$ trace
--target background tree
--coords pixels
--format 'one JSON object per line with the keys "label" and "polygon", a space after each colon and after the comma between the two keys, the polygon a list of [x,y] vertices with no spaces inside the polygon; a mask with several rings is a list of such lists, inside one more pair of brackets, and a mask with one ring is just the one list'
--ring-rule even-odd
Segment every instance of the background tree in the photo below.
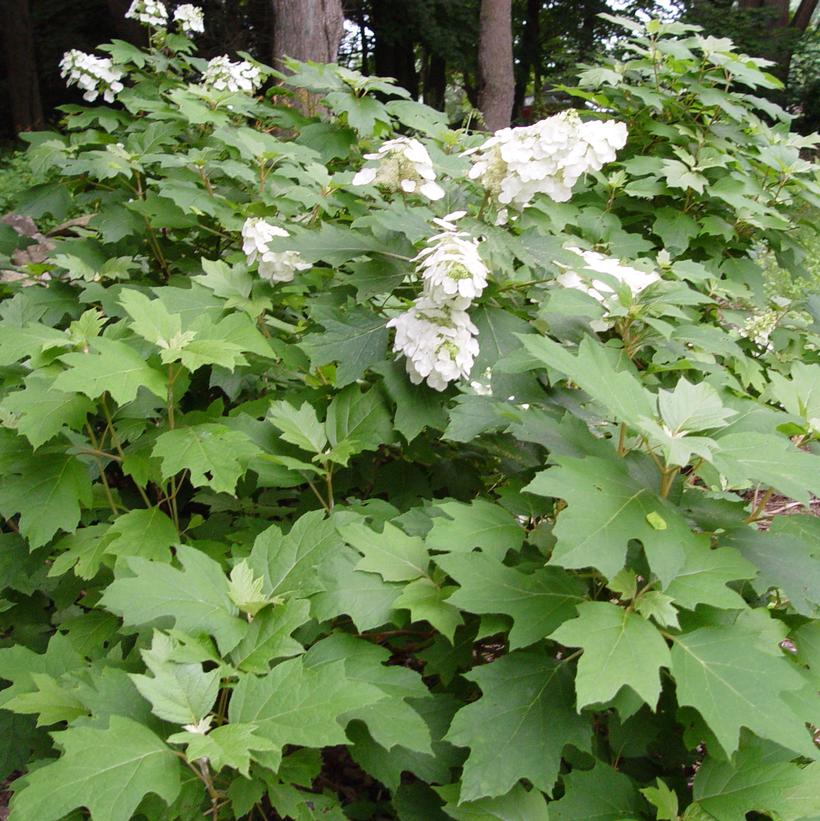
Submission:
{"label": "background tree", "polygon": [[478,61],[479,75],[479,105],[486,127],[492,132],[510,125],[514,95],[513,59],[511,17],[511,0],[482,0],[481,7]]}
{"label": "background tree", "polygon": [[30,17],[28,0],[0,0],[0,18],[4,21],[2,27],[8,91],[10,103],[11,125],[15,132],[26,131],[42,127],[43,123],[43,115],[35,57],[35,46],[34,35]]}
{"label": "background tree", "polygon": [[344,17],[340,0],[273,0],[273,39],[272,62],[275,67],[280,68],[285,56],[300,60],[312,60],[318,62],[335,62],[343,29]]}

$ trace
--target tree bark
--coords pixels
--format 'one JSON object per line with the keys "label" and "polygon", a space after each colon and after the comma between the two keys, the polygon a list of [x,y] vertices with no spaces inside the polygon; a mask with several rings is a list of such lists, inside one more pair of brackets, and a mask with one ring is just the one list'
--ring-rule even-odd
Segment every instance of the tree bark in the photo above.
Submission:
{"label": "tree bark", "polygon": [[416,33],[412,24],[412,18],[408,18],[408,10],[392,0],[375,0],[371,5],[370,24],[375,36],[373,50],[374,73],[378,76],[392,77],[417,100],[419,92],[419,80],[416,64],[415,48],[416,44]]}
{"label": "tree bark", "polygon": [[791,26],[801,33],[806,31],[810,23],[818,4],[818,0],[802,0],[794,14],[790,23]]}
{"label": "tree bark", "polygon": [[540,89],[540,51],[539,47],[540,33],[540,13],[543,3],[539,0],[527,0],[523,31],[520,38],[520,52],[518,60],[515,66],[515,90],[514,95],[513,118],[518,119],[521,115],[531,71],[534,71],[534,95],[537,99]]}
{"label": "tree bark", "polygon": [[479,70],[479,105],[487,130],[496,131],[510,125],[514,96],[514,78],[512,44],[511,0],[481,0],[478,62]]}
{"label": "tree bark", "polygon": [[284,57],[289,57],[302,61],[309,60],[326,63],[335,62],[343,30],[343,12],[340,0],[272,0],[274,16],[273,66],[282,69]]}
{"label": "tree bark", "polygon": [[15,133],[41,128],[44,122],[35,57],[33,31],[30,17],[28,0],[0,0],[0,19],[4,19],[3,34],[7,82],[9,91],[12,119],[12,126]]}

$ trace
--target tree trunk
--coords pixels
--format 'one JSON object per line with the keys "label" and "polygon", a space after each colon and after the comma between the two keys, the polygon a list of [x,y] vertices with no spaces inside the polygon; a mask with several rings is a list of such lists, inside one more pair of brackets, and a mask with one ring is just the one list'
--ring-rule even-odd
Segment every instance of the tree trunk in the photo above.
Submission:
{"label": "tree trunk", "polygon": [[479,107],[488,130],[495,131],[509,126],[514,98],[514,79],[512,45],[511,0],[481,0],[478,64],[479,68]]}
{"label": "tree trunk", "polygon": [[805,32],[810,23],[818,4],[818,0],[802,0],[794,14],[790,23],[791,26],[801,33]]}
{"label": "tree trunk", "polygon": [[425,64],[423,88],[423,101],[428,105],[439,110],[444,110],[446,86],[446,61],[442,56],[434,53],[428,55]]}
{"label": "tree trunk", "polygon": [[12,117],[12,127],[15,133],[41,128],[44,122],[34,50],[34,41],[28,0],[0,0],[0,19],[4,20],[3,30],[7,83],[9,91]]}
{"label": "tree trunk", "polygon": [[534,71],[534,96],[538,98],[540,90],[540,13],[543,4],[541,0],[527,0],[526,13],[521,40],[520,56],[516,68],[513,118],[519,118],[523,108],[531,71]]}
{"label": "tree trunk", "polygon": [[419,79],[417,70],[415,53],[416,35],[407,11],[400,4],[383,0],[375,0],[371,5],[370,24],[375,36],[373,48],[374,73],[379,76],[392,77],[417,100],[419,92]]}
{"label": "tree trunk", "polygon": [[335,62],[343,30],[343,15],[341,0],[273,0],[274,24],[273,53],[273,66],[282,69],[284,57],[288,57],[303,61],[309,60],[325,63]]}

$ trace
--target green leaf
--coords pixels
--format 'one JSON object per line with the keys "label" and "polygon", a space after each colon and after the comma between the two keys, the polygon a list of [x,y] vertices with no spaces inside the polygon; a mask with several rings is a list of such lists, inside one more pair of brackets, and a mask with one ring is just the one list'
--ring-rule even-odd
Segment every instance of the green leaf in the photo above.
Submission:
{"label": "green leaf", "polygon": [[665,207],[658,210],[653,225],[653,231],[662,241],[666,249],[675,255],[683,254],[689,246],[691,240],[698,235],[699,229],[697,223],[690,217],[678,209]]}
{"label": "green leaf", "polygon": [[475,668],[465,675],[482,689],[482,698],[461,709],[455,716],[445,739],[456,745],[471,748],[464,766],[460,801],[470,801],[484,797],[505,795],[520,779],[525,778],[540,790],[550,793],[558,776],[563,748],[569,743],[582,750],[590,749],[591,728],[586,720],[575,713],[573,702],[571,669],[566,665],[549,658],[542,651],[527,650],[511,653],[489,664]]}
{"label": "green leaf", "polygon": [[282,438],[286,441],[311,453],[322,454],[328,441],[325,431],[316,414],[315,410],[308,402],[304,402],[298,409],[285,400],[280,400],[271,403],[268,415],[270,422],[282,432]]}
{"label": "green leaf", "polygon": [[35,689],[20,693],[4,702],[4,708],[19,714],[38,714],[37,726],[45,726],[64,721],[70,722],[88,713],[86,706],[68,687],[63,686],[53,677],[45,673],[31,672],[31,682]]}
{"label": "green leaf", "polygon": [[186,744],[186,757],[191,761],[206,759],[210,767],[217,773],[226,766],[237,770],[247,778],[250,778],[249,768],[254,752],[277,750],[276,745],[269,740],[257,734],[257,729],[255,724],[233,723],[214,728],[207,735],[191,732],[182,732],[171,735],[168,739],[169,743]]}
{"label": "green leaf", "polygon": [[647,787],[640,790],[641,794],[649,801],[656,810],[656,818],[660,821],[678,821],[678,809],[679,807],[677,795],[674,791],[669,788],[665,782],[658,778],[656,781],[656,786]]}
{"label": "green leaf", "polygon": [[72,534],[61,538],[54,544],[55,557],[49,572],[49,576],[59,576],[73,568],[75,575],[82,579],[90,580],[98,573],[104,557],[108,543],[108,532],[109,528],[107,524],[99,524],[81,528]]}
{"label": "green leaf", "polygon": [[634,784],[628,776],[617,771],[601,761],[596,761],[592,770],[575,769],[564,777],[565,795],[558,801],[550,804],[550,821],[623,821],[645,817],[640,797]]}
{"label": "green leaf", "polygon": [[511,791],[504,796],[495,798],[484,798],[474,801],[459,802],[457,785],[436,788],[440,795],[447,800],[444,809],[448,816],[459,821],[548,821],[549,816],[546,802],[542,793],[536,789],[526,790],[521,784],[516,784]]}
{"label": "green leaf", "polygon": [[774,519],[768,531],[760,531],[755,528],[745,527],[729,531],[725,538],[725,543],[737,549],[744,558],[757,568],[758,574],[752,583],[753,588],[762,596],[773,587],[788,599],[797,612],[808,617],[818,617],[820,608],[820,538],[817,533],[803,532],[800,520],[805,519],[807,523],[814,523],[814,517],[802,516],[782,516]]}
{"label": "green leaf", "polygon": [[728,582],[753,578],[756,573],[755,567],[736,550],[730,547],[710,548],[708,540],[701,537],[690,541],[684,546],[685,556],[684,563],[665,591],[677,605],[692,610],[699,604],[707,604],[715,608],[739,609],[745,606],[743,598],[733,590],[726,586]]}
{"label": "green leaf", "polygon": [[634,602],[635,610],[646,619],[654,619],[656,623],[662,627],[668,627],[679,628],[677,610],[672,602],[672,597],[668,595],[655,590],[650,590],[645,592]]}
{"label": "green leaf", "polygon": [[169,562],[171,557],[169,548],[179,540],[179,535],[175,526],[168,516],[157,507],[146,509],[135,509],[118,517],[112,524],[107,534],[106,553],[119,556],[138,556],[148,559]]}
{"label": "green leaf", "polygon": [[158,623],[173,623],[179,629],[195,635],[207,632],[214,636],[221,651],[226,654],[237,645],[247,632],[248,624],[237,617],[238,610],[228,595],[228,581],[217,562],[195,548],[181,545],[176,550],[183,569],[138,558],[126,558],[125,562],[134,577],[117,577],[106,589],[101,601],[103,606],[122,617],[126,624],[140,626]]}
{"label": "green leaf", "polygon": [[8,519],[19,513],[19,530],[33,549],[46,543],[59,530],[71,532],[75,529],[80,519],[81,507],[90,507],[92,503],[92,490],[87,468],[72,456],[53,454],[49,455],[29,455],[16,463],[13,472],[7,473],[0,484],[0,513]]}
{"label": "green leaf", "polygon": [[73,394],[54,389],[52,377],[36,371],[25,379],[25,389],[10,394],[3,399],[1,408],[17,416],[16,425],[17,431],[26,437],[35,449],[57,435],[66,426],[75,430],[81,429],[88,414],[95,408],[93,404],[87,397],[77,394]]}
{"label": "green leaf", "polygon": [[323,589],[316,576],[317,571],[330,556],[334,552],[343,546],[343,541],[336,531],[335,521],[325,517],[323,511],[312,511],[300,517],[293,525],[287,535],[283,535],[280,529],[274,525],[262,532],[255,540],[249,561],[256,574],[264,576],[266,593],[271,596],[292,595],[297,594],[302,598]]}
{"label": "green leaf", "polygon": [[162,476],[167,479],[185,470],[189,470],[191,483],[197,487],[207,485],[217,492],[233,494],[238,480],[245,472],[251,459],[261,451],[246,434],[217,423],[205,423],[166,431],[157,438],[151,455],[162,460]]}
{"label": "green leaf", "polygon": [[747,432],[743,433],[728,433],[717,440],[719,446],[712,459],[714,466],[725,475],[728,483],[742,485],[749,481],[759,482],[774,488],[789,497],[808,504],[810,494],[820,495],[820,458],[813,454],[797,449],[784,437],[764,433]]}
{"label": "green leaf", "polygon": [[394,609],[409,609],[413,621],[427,621],[452,643],[456,628],[464,623],[458,609],[447,600],[455,588],[450,586],[444,587],[437,585],[429,578],[419,578],[406,585],[401,594],[390,606]]}
{"label": "green leaf", "polygon": [[[568,568],[596,567],[610,579],[624,566],[629,541],[637,539],[642,543],[651,567],[665,587],[673,580],[685,561],[685,546],[692,544],[697,538],[680,515],[673,507],[637,481],[628,473],[624,459],[589,457],[584,458],[558,457],[559,466],[539,473],[523,490],[541,495],[565,499],[568,505],[559,515],[553,533],[558,540],[549,562]],[[666,529],[654,527],[649,517],[656,513],[666,524]]]}
{"label": "green leaf", "polygon": [[376,388],[371,388],[363,394],[357,385],[350,385],[334,397],[328,408],[325,425],[328,439],[334,447],[348,439],[355,444],[355,452],[375,450],[383,444],[388,444],[394,441],[392,421],[381,392]]}
{"label": "green leaf", "polygon": [[669,667],[670,659],[668,647],[656,628],[643,618],[635,613],[607,602],[586,602],[578,606],[578,617],[561,625],[550,637],[568,647],[581,647],[584,651],[578,663],[576,678],[577,705],[579,709],[590,704],[607,702],[616,696],[621,687],[628,686],[654,710],[661,692],[660,667]]}
{"label": "green leaf", "polygon": [[784,657],[780,647],[767,636],[761,634],[760,625],[750,620],[738,620],[733,624],[701,628],[676,637],[671,653],[671,672],[677,684],[677,696],[680,704],[693,707],[700,713],[725,753],[729,755],[738,749],[740,730],[744,725],[763,738],[768,738],[796,752],[813,757],[816,751],[803,721],[784,700],[784,693],[802,689],[804,681]]}
{"label": "green leaf", "polygon": [[324,327],[324,332],[311,334],[304,338],[302,346],[311,358],[311,366],[315,367],[337,361],[336,383],[339,388],[356,381],[368,367],[384,360],[388,337],[385,319],[362,308],[356,307],[344,312],[337,309],[317,311],[315,317],[318,323]]}
{"label": "green leaf", "polygon": [[324,261],[335,267],[363,255],[378,254],[385,250],[384,244],[371,233],[361,232],[325,221],[317,231],[304,231],[298,235],[271,241],[268,247],[274,251],[298,251],[306,262]]}
{"label": "green leaf", "polygon": [[820,431],[820,366],[816,363],[809,364],[797,361],[792,364],[790,380],[775,371],[770,372],[769,376],[771,383],[770,394],[773,399],[781,404],[790,413],[803,418],[813,430]]}
{"label": "green leaf", "polygon": [[724,407],[716,390],[706,382],[693,385],[682,377],[676,384],[673,391],[660,390],[658,394],[658,405],[662,419],[673,433],[699,431],[723,427],[729,418],[736,416],[737,412],[729,408]]}
{"label": "green leaf", "polygon": [[196,725],[210,712],[219,691],[220,673],[218,669],[207,673],[202,670],[202,665],[195,663],[178,663],[174,658],[176,646],[171,638],[155,630],[150,650],[141,650],[142,658],[153,676],[131,674],[130,677],[143,697],[152,704],[152,713],[165,721],[182,725]]}
{"label": "green leaf", "polygon": [[439,394],[425,384],[415,386],[408,380],[405,368],[401,363],[395,361],[376,363],[372,370],[383,375],[386,392],[396,404],[396,410],[393,425],[409,442],[416,438],[426,426],[440,431],[446,425],[446,414]]}
{"label": "green leaf", "polygon": [[168,805],[174,801],[180,790],[180,763],[169,748],[149,729],[127,718],[113,715],[108,728],[75,727],[53,735],[64,751],[59,759],[28,774],[23,787],[16,792],[11,804],[12,814],[17,821],[57,821],[79,807],[87,807],[93,818],[109,821],[129,821],[143,797],[150,792],[159,795]]}
{"label": "green leaf", "polygon": [[305,650],[300,643],[291,637],[292,633],[309,620],[309,603],[303,599],[290,599],[282,604],[262,611],[251,623],[245,636],[232,652],[231,661],[240,670],[264,675],[269,669],[272,661],[302,654]]}
{"label": "green leaf", "polygon": [[396,526],[386,521],[382,533],[375,532],[361,522],[351,522],[338,527],[340,534],[345,541],[360,552],[363,557],[356,566],[357,570],[380,574],[385,581],[411,581],[426,575],[429,562],[429,556],[424,542],[420,537],[407,535]]}
{"label": "green leaf", "polygon": [[273,743],[279,752],[286,745],[298,745],[308,747],[322,747],[347,743],[342,716],[385,698],[383,690],[366,683],[348,678],[343,660],[310,668],[305,666],[302,657],[281,662],[262,678],[249,675],[242,676],[232,695],[229,710],[229,722],[234,723],[251,723],[257,726],[257,734]]}
{"label": "green leaf", "polygon": [[708,180],[704,176],[692,170],[685,164],[677,160],[665,159],[663,162],[663,175],[665,178],[668,186],[685,190],[692,189],[702,195]]}
{"label": "green leaf", "polygon": [[59,357],[69,368],[56,377],[54,389],[69,392],[80,392],[93,400],[107,391],[120,406],[133,401],[142,386],[165,401],[167,394],[166,380],[162,374],[147,364],[143,356],[135,349],[125,343],[102,337],[95,337],[88,342],[93,353],[70,353]]}
{"label": "green leaf", "polygon": [[245,559],[233,566],[230,574],[228,591],[231,599],[238,608],[249,617],[249,622],[261,610],[273,601],[262,592],[265,580],[262,576],[255,577],[253,570]]}
{"label": "green leaf", "polygon": [[568,377],[583,390],[620,420],[639,428],[643,418],[654,418],[654,400],[629,369],[631,365],[623,352],[605,348],[587,336],[581,341],[576,357],[560,345],[547,337],[531,335],[521,337],[524,346],[533,357]]}
{"label": "green leaf", "polygon": [[360,681],[366,687],[377,687],[383,692],[384,698],[362,707],[357,707],[343,717],[344,721],[356,719],[365,723],[373,739],[383,748],[390,750],[400,745],[403,749],[432,754],[430,729],[424,719],[407,700],[426,699],[429,694],[419,674],[401,666],[388,664],[391,654],[389,650],[346,634],[335,633],[314,645],[304,658],[305,666],[312,669],[344,661],[346,675],[352,681]]}
{"label": "green leaf", "polygon": [[476,499],[468,505],[458,502],[444,502],[435,504],[437,509],[446,515],[434,517],[432,528],[426,536],[427,547],[432,550],[446,552],[470,553],[476,547],[502,561],[509,550],[520,550],[524,537],[524,531],[513,515],[500,506],[486,500]]}
{"label": "green leaf", "polygon": [[575,616],[575,607],[583,601],[585,589],[582,583],[558,567],[540,568],[529,574],[505,566],[492,556],[475,552],[467,554],[452,554],[436,557],[436,563],[460,585],[448,601],[452,605],[472,613],[483,614],[506,614],[514,620],[509,635],[510,649],[515,650],[543,639],[562,623]]}
{"label": "green leaf", "polygon": [[49,350],[68,347],[71,343],[69,337],[64,333],[53,328],[35,322],[31,322],[22,327],[15,327],[4,323],[0,328],[0,366],[4,367],[12,364],[17,361],[31,357],[36,359],[39,354]]}
{"label": "green leaf", "polygon": [[360,557],[355,551],[343,545],[338,545],[332,555],[322,562],[312,583],[323,589],[311,598],[311,613],[319,621],[324,622],[340,615],[348,615],[359,631],[373,629],[389,622],[393,616],[393,604],[402,588],[400,584],[384,582],[378,574],[364,572],[355,569]]}
{"label": "green leaf", "polygon": [[707,812],[716,821],[745,821],[749,812],[762,813],[782,821],[813,818],[820,814],[820,764],[815,762],[805,766],[793,763],[793,753],[773,744],[749,736],[731,761],[724,761],[708,756],[698,769],[693,786],[693,796],[698,807]]}

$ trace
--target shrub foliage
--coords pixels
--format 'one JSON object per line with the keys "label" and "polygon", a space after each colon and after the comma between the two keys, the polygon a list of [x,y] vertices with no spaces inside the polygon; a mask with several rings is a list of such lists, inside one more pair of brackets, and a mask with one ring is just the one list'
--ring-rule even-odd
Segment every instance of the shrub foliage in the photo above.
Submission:
{"label": "shrub foliage", "polygon": [[[0,771],[13,780],[12,821],[167,819],[279,817],[297,819],[744,819],[751,810],[782,820],[820,815],[816,750],[820,520],[801,513],[767,519],[773,497],[807,503],[820,489],[816,437],[820,428],[819,297],[770,293],[755,256],[761,240],[799,277],[796,222],[818,203],[818,180],[783,112],[754,93],[775,83],[757,62],[683,24],[631,26],[625,61],[587,69],[577,90],[583,118],[624,122],[629,138],[613,162],[580,178],[566,203],[538,194],[523,211],[507,210],[468,174],[484,136],[449,130],[440,115],[384,80],[308,63],[263,95],[205,85],[191,39],[159,30],[146,51],[118,41],[103,47],[124,84],[114,103],[64,107],[64,130],[31,135],[28,157],[38,183],[21,197],[19,210],[37,217],[91,216],[61,235],[46,262],[28,265],[0,301],[1,649]],[[392,344],[395,322],[422,292],[415,257],[449,214],[490,275],[466,308],[480,348],[467,378],[414,385]],[[444,197],[391,188],[370,171],[353,183],[368,154],[402,133],[423,143]],[[269,267],[243,251],[242,227],[253,217],[284,229],[261,239]],[[21,240],[3,226],[0,252],[12,255]],[[255,81],[274,72],[256,64],[242,70]],[[319,113],[311,117],[289,104],[292,95]]]}

